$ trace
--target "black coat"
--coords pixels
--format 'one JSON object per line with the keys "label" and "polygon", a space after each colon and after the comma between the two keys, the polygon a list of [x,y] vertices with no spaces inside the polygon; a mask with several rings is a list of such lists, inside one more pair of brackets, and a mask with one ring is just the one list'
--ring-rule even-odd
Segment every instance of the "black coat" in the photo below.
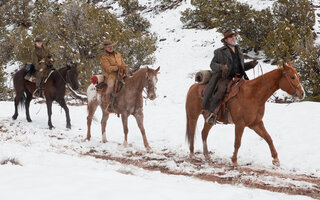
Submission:
{"label": "black coat", "polygon": [[[210,106],[210,101],[214,101],[218,102],[217,100],[222,98],[224,94],[223,91],[220,91],[221,94],[214,94],[217,89],[217,85],[219,84],[219,80],[221,79],[221,69],[220,69],[222,65],[227,65],[228,69],[229,67],[228,73],[226,77],[232,78],[231,73],[233,65],[232,66],[233,61],[231,53],[228,47],[226,45],[214,51],[214,56],[211,62],[210,67],[213,71],[214,73],[209,82],[207,86],[205,91],[202,105],[202,109],[204,109],[208,110]],[[250,62],[244,63],[244,57],[242,52],[238,45],[235,46],[237,49],[241,69],[241,74],[244,78],[244,79],[248,80],[248,75],[244,72],[246,71],[253,68],[255,66]],[[228,83],[225,81],[220,81],[222,85],[223,84]],[[226,85],[223,87],[221,88],[226,88]],[[213,108],[209,109],[212,110]]]}
{"label": "black coat", "polygon": [[[231,69],[232,69],[232,65],[233,59],[232,61],[232,56],[228,47],[226,45],[214,51],[214,56],[211,62],[210,67],[215,73],[217,73],[221,72],[220,67],[223,65],[227,65],[227,66],[229,69],[227,76],[228,77],[230,77]],[[251,62],[244,63],[244,57],[242,52],[238,45],[236,45],[235,48],[237,48],[240,60],[240,64],[242,72],[244,79],[248,80],[248,77],[246,73],[244,72],[246,71],[253,68],[254,67]]]}

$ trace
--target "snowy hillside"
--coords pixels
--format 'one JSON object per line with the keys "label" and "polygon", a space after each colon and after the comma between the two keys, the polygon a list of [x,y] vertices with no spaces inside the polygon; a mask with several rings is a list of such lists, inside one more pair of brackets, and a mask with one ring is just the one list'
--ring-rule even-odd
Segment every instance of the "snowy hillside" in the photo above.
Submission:
{"label": "snowy hillside", "polygon": [[[101,134],[100,127],[101,111],[96,112],[97,121],[92,124],[92,141],[84,141],[86,134],[86,122],[87,110],[86,106],[69,106],[71,118],[72,130],[66,130],[65,115],[63,111],[58,105],[54,104],[52,121],[55,129],[49,130],[47,124],[46,104],[31,104],[30,114],[33,122],[27,123],[24,110],[20,110],[20,115],[15,122],[11,118],[14,112],[13,102],[0,102],[0,199],[78,199],[191,199],[236,199],[291,199],[303,199],[320,198],[320,161],[318,153],[320,150],[319,117],[320,104],[309,102],[286,104],[267,103],[264,119],[265,125],[272,138],[279,155],[281,167],[274,167],[267,143],[251,130],[245,130],[238,158],[240,168],[234,169],[231,164],[234,142],[234,125],[217,125],[211,131],[208,138],[208,145],[212,161],[206,162],[202,153],[201,131],[204,119],[199,119],[195,146],[196,156],[195,161],[190,161],[188,147],[185,141],[185,100],[188,89],[194,82],[194,74],[199,70],[208,69],[213,55],[213,50],[221,46],[221,34],[213,30],[196,30],[182,29],[179,12],[191,6],[188,0],[176,9],[157,14],[148,11],[143,14],[152,24],[151,31],[156,32],[161,40],[158,44],[159,47],[155,54],[156,62],[152,68],[161,67],[158,77],[157,92],[158,97],[155,101],[146,100],[144,107],[144,123],[148,140],[153,151],[149,153],[145,151],[140,132],[133,117],[129,117],[129,147],[123,147],[123,132],[121,120],[114,115],[110,117],[107,126],[107,135],[108,143],[101,143]],[[259,1],[249,1],[256,7],[270,5],[271,1],[261,0]],[[276,67],[259,61],[264,73],[272,70]],[[262,74],[257,68],[248,72],[250,79]],[[141,0],[140,4],[152,7],[152,0]]]}

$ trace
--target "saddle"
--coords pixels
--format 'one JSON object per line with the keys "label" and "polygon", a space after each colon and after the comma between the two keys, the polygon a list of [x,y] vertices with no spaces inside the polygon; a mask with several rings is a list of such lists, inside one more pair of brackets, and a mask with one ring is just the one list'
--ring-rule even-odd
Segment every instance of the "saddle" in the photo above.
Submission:
{"label": "saddle", "polygon": [[[218,115],[217,118],[218,120],[223,122],[224,124],[233,123],[230,112],[229,111],[227,105],[230,99],[231,99],[237,95],[240,90],[241,85],[246,81],[242,78],[238,78],[236,77],[234,78],[228,82],[225,96],[224,97],[216,108],[214,112],[219,114]],[[200,83],[198,89],[198,94],[200,98],[203,98],[204,94],[204,92],[208,84],[204,84],[200,85]]]}
{"label": "saddle", "polygon": [[[27,73],[24,78],[24,79],[33,83],[36,83],[36,77],[34,75],[36,71],[34,65],[31,63],[27,63],[24,68]],[[48,75],[44,76],[43,79],[43,83],[46,83],[49,78],[51,75],[55,70],[54,68],[51,68],[50,73],[49,71]]]}
{"label": "saddle", "polygon": [[[112,96],[112,100],[111,105],[109,105],[108,110],[111,114],[112,113],[115,111],[113,110],[115,103],[116,105],[116,99],[118,96],[121,90],[125,84],[125,75],[118,71],[118,75],[113,89]],[[92,84],[96,85],[96,91],[102,96],[104,92],[105,93],[107,88],[107,84],[104,81],[105,77],[102,75],[96,75],[92,77],[91,76],[91,80]]]}

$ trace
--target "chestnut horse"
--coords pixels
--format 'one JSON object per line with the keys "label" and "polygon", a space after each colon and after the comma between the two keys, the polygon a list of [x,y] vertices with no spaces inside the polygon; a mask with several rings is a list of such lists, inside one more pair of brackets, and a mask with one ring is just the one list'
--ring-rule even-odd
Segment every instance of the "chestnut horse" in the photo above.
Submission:
{"label": "chestnut horse", "polygon": [[[66,87],[65,89],[66,84],[70,84],[72,89],[76,90],[79,86],[78,80],[77,75],[78,77],[77,64],[75,63],[70,63],[65,67],[55,70],[48,79],[46,83],[43,84],[44,95],[46,100],[48,117],[48,123],[49,129],[52,129],[53,127],[51,119],[52,111],[52,105],[53,101],[58,102],[61,107],[65,110],[66,116],[67,128],[71,128],[70,118],[69,114],[69,110],[64,99],[65,95]],[[25,104],[26,113],[26,117],[28,122],[32,122],[29,112],[30,101],[32,100],[32,94],[36,88],[35,83],[29,81],[24,78],[28,72],[23,68],[15,73],[13,79],[15,93],[16,95],[14,99],[15,107],[15,114],[11,117],[15,120],[18,116],[18,106],[21,102]]]}
{"label": "chestnut horse", "polygon": [[[147,67],[139,70],[131,77],[126,79],[125,85],[122,89],[118,94],[116,102],[113,112],[121,115],[124,133],[124,146],[127,146],[128,124],[128,116],[132,114],[135,118],[142,135],[143,139],[144,145],[147,151],[150,151],[151,149],[148,143],[143,124],[143,99],[142,92],[146,89],[147,96],[150,100],[154,100],[156,97],[156,88],[155,86],[158,80],[157,78],[157,74],[160,68],[159,66],[156,70],[151,69]],[[104,101],[105,97],[103,92],[101,96],[96,90],[96,86],[92,84],[87,88],[88,104],[87,129],[87,140],[90,140],[91,136],[91,131],[90,131],[92,119],[98,105],[101,107],[103,114],[101,122],[102,138],[103,143],[107,142],[106,135],[106,127],[107,121],[109,117],[108,107],[109,103]]]}
{"label": "chestnut horse", "polygon": [[[228,101],[227,106],[231,114],[232,120],[235,125],[235,133],[234,152],[232,158],[233,165],[238,167],[237,159],[237,155],[241,144],[241,140],[245,126],[253,130],[267,142],[269,146],[273,160],[272,163],[278,166],[280,165],[277,152],[273,144],[272,139],[266,130],[262,119],[264,114],[265,104],[272,94],[279,89],[281,89],[297,99],[303,99],[305,94],[304,90],[300,83],[298,75],[296,71],[291,64],[287,65],[283,63],[283,66],[256,78],[252,80],[246,81],[241,85],[239,93]],[[186,114],[187,120],[186,135],[189,145],[191,159],[194,155],[194,139],[196,126],[199,115],[204,113],[201,108],[202,100],[198,92],[199,84],[196,83],[191,86],[188,92],[186,100]],[[202,132],[203,152],[206,160],[210,160],[207,147],[207,139],[208,133],[212,126],[205,122]],[[218,121],[223,122],[223,118],[221,116]]]}

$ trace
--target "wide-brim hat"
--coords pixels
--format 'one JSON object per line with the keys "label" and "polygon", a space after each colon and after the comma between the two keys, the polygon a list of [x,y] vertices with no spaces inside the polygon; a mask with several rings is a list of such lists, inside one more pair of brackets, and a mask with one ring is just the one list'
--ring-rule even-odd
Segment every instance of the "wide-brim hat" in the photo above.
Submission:
{"label": "wide-brim hat", "polygon": [[221,40],[221,42],[225,42],[225,38],[226,39],[231,36],[236,35],[234,36],[238,35],[238,33],[233,31],[230,29],[228,29],[228,30],[224,32],[224,36]]}
{"label": "wide-brim hat", "polygon": [[117,42],[113,42],[110,40],[105,40],[103,43],[103,47],[110,46],[114,46],[118,43]]}

